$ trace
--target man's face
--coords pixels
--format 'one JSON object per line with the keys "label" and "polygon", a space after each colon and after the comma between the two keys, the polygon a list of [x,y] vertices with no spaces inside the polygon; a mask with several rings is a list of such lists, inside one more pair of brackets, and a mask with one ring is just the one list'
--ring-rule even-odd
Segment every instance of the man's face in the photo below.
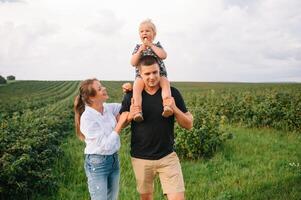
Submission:
{"label": "man's face", "polygon": [[159,70],[159,66],[156,62],[155,64],[148,66],[143,66],[143,64],[140,68],[140,76],[141,76],[143,80],[145,85],[149,87],[154,87],[159,86],[160,79]]}

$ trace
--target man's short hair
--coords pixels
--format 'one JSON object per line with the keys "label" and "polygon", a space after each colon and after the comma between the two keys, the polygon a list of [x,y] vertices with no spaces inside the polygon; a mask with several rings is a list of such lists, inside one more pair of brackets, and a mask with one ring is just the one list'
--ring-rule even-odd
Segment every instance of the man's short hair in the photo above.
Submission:
{"label": "man's short hair", "polygon": [[139,59],[138,63],[138,67],[141,67],[142,65],[144,66],[148,66],[152,65],[156,63],[158,64],[157,59],[155,57],[150,55],[145,55],[147,56],[143,56]]}

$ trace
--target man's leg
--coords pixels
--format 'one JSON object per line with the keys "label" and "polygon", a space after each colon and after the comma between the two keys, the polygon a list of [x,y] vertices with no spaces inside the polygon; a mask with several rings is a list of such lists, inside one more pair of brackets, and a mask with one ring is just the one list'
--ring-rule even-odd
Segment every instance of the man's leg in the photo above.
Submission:
{"label": "man's leg", "polygon": [[178,157],[175,152],[172,153],[159,160],[159,165],[157,171],[159,174],[160,180],[164,194],[166,194],[168,199],[169,200],[185,200],[184,193],[185,190],[183,177],[180,163]]}
{"label": "man's leg", "polygon": [[178,193],[173,193],[167,194],[167,196],[168,200],[184,200],[185,199],[184,194],[184,192],[180,192]]}
{"label": "man's leg", "polygon": [[149,193],[145,194],[140,194],[140,200],[153,200],[153,194],[152,193]]}
{"label": "man's leg", "polygon": [[140,199],[143,200],[152,200],[153,198],[153,190],[154,186],[155,170],[152,160],[148,160],[135,158],[132,157],[131,159],[134,173],[135,175],[136,180],[137,190],[140,195]]}

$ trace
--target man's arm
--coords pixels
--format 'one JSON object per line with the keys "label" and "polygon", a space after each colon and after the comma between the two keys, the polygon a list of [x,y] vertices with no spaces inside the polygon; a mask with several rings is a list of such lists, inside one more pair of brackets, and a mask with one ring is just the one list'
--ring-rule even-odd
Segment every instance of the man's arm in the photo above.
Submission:
{"label": "man's arm", "polygon": [[171,106],[174,112],[175,117],[178,123],[181,127],[186,129],[189,130],[193,127],[193,118],[192,114],[188,111],[189,112],[183,113],[174,103],[174,106]]}
{"label": "man's arm", "polygon": [[173,88],[171,88],[172,90],[173,97],[166,99],[163,100],[163,104],[166,105],[170,106],[173,110],[174,111],[174,115],[178,123],[181,127],[186,129],[189,130],[193,127],[193,117],[191,113],[186,109],[185,103],[180,93],[177,89]]}

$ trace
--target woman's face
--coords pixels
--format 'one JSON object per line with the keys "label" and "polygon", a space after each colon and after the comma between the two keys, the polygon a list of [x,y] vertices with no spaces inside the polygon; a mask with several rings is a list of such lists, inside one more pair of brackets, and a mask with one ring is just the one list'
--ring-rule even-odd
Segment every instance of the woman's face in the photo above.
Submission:
{"label": "woman's face", "polygon": [[151,42],[153,42],[155,35],[154,31],[153,30],[149,24],[141,24],[139,30],[139,35],[142,42],[146,39]]}
{"label": "woman's face", "polygon": [[102,103],[106,101],[109,97],[107,93],[106,88],[103,86],[102,85],[99,81],[94,81],[92,86],[95,91],[96,91],[96,95],[93,97],[92,98],[93,101],[98,101]]}

